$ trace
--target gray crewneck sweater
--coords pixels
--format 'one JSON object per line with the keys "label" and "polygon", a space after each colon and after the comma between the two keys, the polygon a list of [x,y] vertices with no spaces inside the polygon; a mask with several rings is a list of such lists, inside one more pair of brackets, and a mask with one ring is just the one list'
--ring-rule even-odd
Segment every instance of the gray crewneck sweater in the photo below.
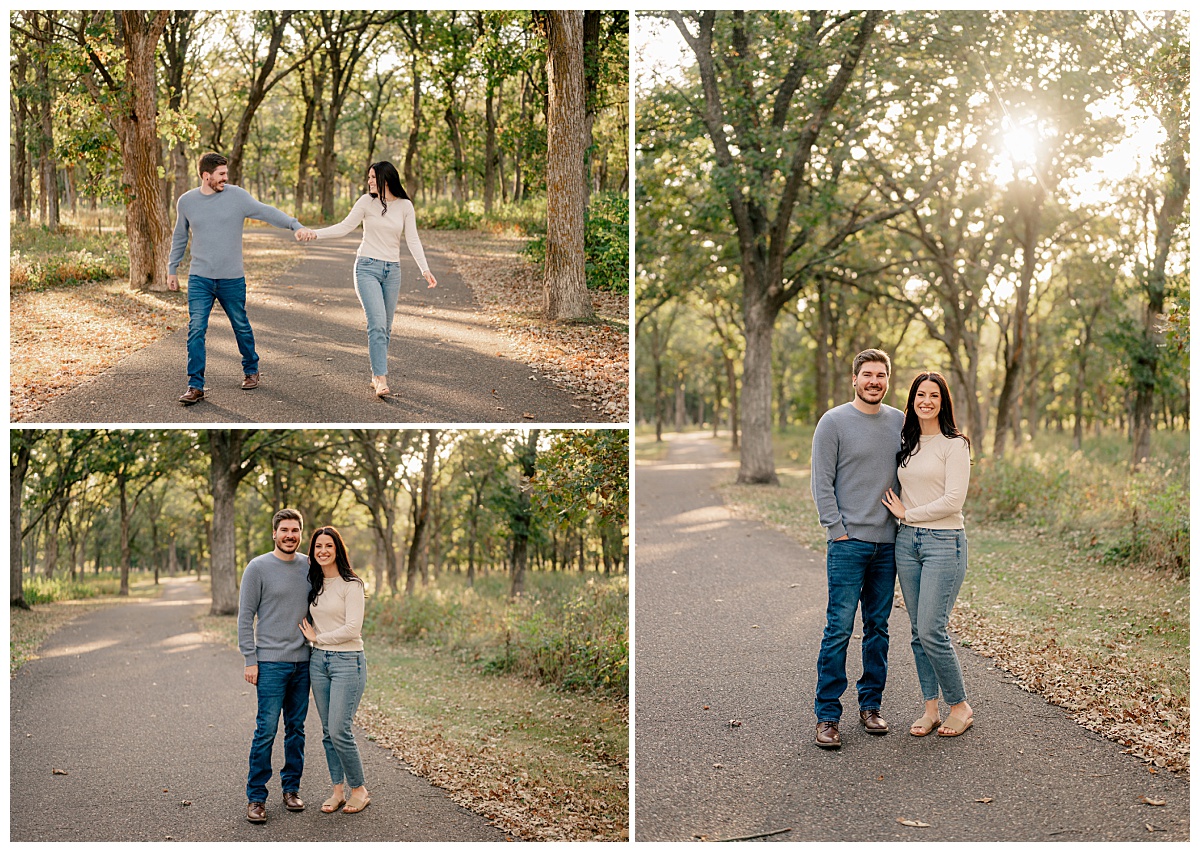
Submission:
{"label": "gray crewneck sweater", "polygon": [[[248,666],[257,665],[260,661],[307,662],[311,651],[298,625],[308,616],[308,557],[298,552],[290,563],[280,559],[272,552],[251,559],[242,577],[238,622],[239,648]],[[256,615],[258,620],[256,630],[253,623]]]}
{"label": "gray crewneck sweater", "polygon": [[227,184],[222,191],[206,195],[198,188],[185,192],[178,200],[176,225],[173,233],[167,273],[175,275],[188,243],[190,228],[192,240],[192,258],[188,274],[215,279],[244,278],[242,243],[245,218],[260,220],[280,228],[297,230],[303,227],[299,221],[277,209],[256,200],[242,188]]}
{"label": "gray crewneck sweater", "polygon": [[814,434],[811,468],[811,487],[821,523],[826,529],[828,541],[847,535],[853,539],[877,543],[895,543],[896,520],[881,500],[889,487],[899,493],[896,456],[899,451],[904,413],[890,406],[882,405],[878,414],[865,414],[848,402],[830,410],[821,417]]}

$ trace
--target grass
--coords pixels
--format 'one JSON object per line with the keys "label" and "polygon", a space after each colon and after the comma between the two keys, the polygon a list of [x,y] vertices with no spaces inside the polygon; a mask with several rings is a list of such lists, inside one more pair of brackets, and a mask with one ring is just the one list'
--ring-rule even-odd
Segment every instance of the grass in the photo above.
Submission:
{"label": "grass", "polygon": [[[975,464],[966,510],[971,559],[951,624],[961,641],[1016,676],[1020,685],[1067,709],[1079,723],[1124,744],[1129,752],[1171,769],[1186,769],[1189,763],[1190,621],[1187,435],[1160,433],[1155,436],[1157,460],[1140,474],[1127,470],[1128,446],[1119,435],[1085,441],[1085,453],[1073,453],[1065,436],[1047,435],[1001,462],[989,458]],[[808,548],[822,550],[826,541],[810,496],[809,471],[811,429],[794,428],[775,438],[779,488],[736,485],[729,474],[720,489],[732,509],[781,530]]]}
{"label": "grass", "polygon": [[31,609],[10,608],[10,677],[15,675],[25,663],[38,658],[37,651],[49,636],[77,617],[102,607],[157,596],[162,588],[155,586],[152,579],[130,579],[130,597],[118,597],[119,576],[113,573],[101,574],[98,580],[82,579],[74,583],[37,577],[26,581],[25,590]]}

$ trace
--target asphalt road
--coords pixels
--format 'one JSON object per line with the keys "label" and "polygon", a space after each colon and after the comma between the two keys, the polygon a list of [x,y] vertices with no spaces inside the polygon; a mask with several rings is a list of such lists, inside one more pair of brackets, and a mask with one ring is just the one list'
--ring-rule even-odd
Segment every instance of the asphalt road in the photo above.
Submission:
{"label": "asphalt road", "polygon": [[[987,660],[959,647],[976,725],[959,738],[912,737],[906,728],[920,713],[920,693],[909,647],[910,631],[905,611],[893,610],[888,679],[882,712],[893,728],[887,736],[868,736],[859,725],[853,685],[862,663],[852,639],[840,752],[826,752],[813,745],[815,670],[826,604],[824,554],[812,552],[775,530],[730,515],[713,485],[736,474],[736,462],[726,461],[722,445],[703,435],[672,435],[665,460],[638,464],[636,495],[635,819],[637,841],[724,839],[789,829],[768,839],[803,841],[1188,841],[1190,778],[1161,770],[1155,774],[1116,745],[1075,724],[1063,711],[1018,688]],[[897,818],[927,823],[928,827],[904,827]],[[1140,801],[1143,796],[1167,802],[1156,808]]]}
{"label": "asphalt road", "polygon": [[161,599],[108,607],[76,619],[47,640],[38,659],[26,664],[10,682],[10,841],[504,841],[509,836],[452,802],[444,792],[408,772],[403,764],[357,731],[372,805],[358,815],[322,814],[318,808],[330,791],[317,710],[311,702],[306,725],[306,764],[300,792],[309,808],[295,813],[284,810],[278,777],[283,751],[282,724],[275,746],[265,826],[246,821],[244,788],[256,707],[255,692],[243,679],[243,662],[237,650],[203,641],[191,618],[207,610],[208,599],[192,579],[168,579]]}
{"label": "asphalt road", "polygon": [[[176,401],[187,388],[185,326],[129,356],[104,373],[59,396],[22,421],[30,423],[369,423],[560,423],[600,422],[604,419],[590,406],[516,358],[510,343],[483,322],[469,287],[438,248],[435,233],[430,232],[424,249],[439,286],[429,290],[411,258],[402,252],[402,283],[389,352],[389,398],[380,401],[371,390],[365,318],[353,287],[352,268],[358,243],[351,238],[294,245],[305,257],[288,273],[265,287],[249,280],[248,312],[260,360],[261,385],[254,391],[241,391],[242,365],[230,324],[219,304],[214,305],[207,334],[206,399],[186,408]],[[274,231],[280,240],[293,240],[289,232]]]}

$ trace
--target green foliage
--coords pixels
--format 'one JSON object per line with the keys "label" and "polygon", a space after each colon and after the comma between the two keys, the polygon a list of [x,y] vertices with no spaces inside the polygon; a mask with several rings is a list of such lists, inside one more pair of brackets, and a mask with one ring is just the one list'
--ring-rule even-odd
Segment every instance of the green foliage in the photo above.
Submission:
{"label": "green foliage", "polygon": [[120,587],[119,575],[109,573],[98,576],[72,581],[66,577],[47,578],[43,576],[35,576],[25,579],[23,586],[25,601],[31,605],[35,605],[61,601],[90,599],[105,595],[117,595]]}
{"label": "green foliage", "polygon": [[64,227],[55,233],[32,224],[15,222],[10,227],[12,253],[10,257],[10,283],[13,288],[42,289],[58,285],[68,285],[126,277],[128,273],[128,257],[127,242],[123,231],[94,232]]}
{"label": "green foliage", "polygon": [[535,497],[541,507],[550,511],[563,522],[577,522],[586,515],[594,514],[624,525],[628,515],[629,468],[628,463],[628,433],[624,430],[596,430],[572,431],[559,434],[553,445],[538,457],[539,472],[534,482]]}
{"label": "green foliage", "polygon": [[[585,225],[585,266],[588,289],[628,293],[628,197],[622,193],[595,193],[590,199]],[[544,234],[529,243],[525,251],[531,261],[540,265],[546,261],[546,238]]]}
{"label": "green foliage", "polygon": [[479,577],[474,588],[466,587],[460,576],[446,576],[411,596],[372,599],[368,605],[363,633],[390,642],[415,642],[449,650],[457,657],[488,672],[511,672],[568,690],[602,693],[622,698],[628,696],[628,587],[626,578],[583,580],[579,574],[530,572],[526,576],[527,594],[515,602],[507,599],[507,575],[495,574]]}

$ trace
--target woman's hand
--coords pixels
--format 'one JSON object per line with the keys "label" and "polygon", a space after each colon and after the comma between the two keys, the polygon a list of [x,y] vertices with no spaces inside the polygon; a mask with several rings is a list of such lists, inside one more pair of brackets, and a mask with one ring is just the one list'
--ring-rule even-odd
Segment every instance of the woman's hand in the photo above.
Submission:
{"label": "woman's hand", "polygon": [[905,508],[899,497],[889,488],[882,500],[883,503],[896,518],[902,521],[905,520]]}
{"label": "woman's hand", "polygon": [[300,629],[306,640],[312,642],[316,642],[317,634],[314,627],[306,620],[299,623]]}
{"label": "woman's hand", "polygon": [[422,274],[428,283],[427,289],[435,288],[437,285],[437,281],[431,271],[427,271]]}

